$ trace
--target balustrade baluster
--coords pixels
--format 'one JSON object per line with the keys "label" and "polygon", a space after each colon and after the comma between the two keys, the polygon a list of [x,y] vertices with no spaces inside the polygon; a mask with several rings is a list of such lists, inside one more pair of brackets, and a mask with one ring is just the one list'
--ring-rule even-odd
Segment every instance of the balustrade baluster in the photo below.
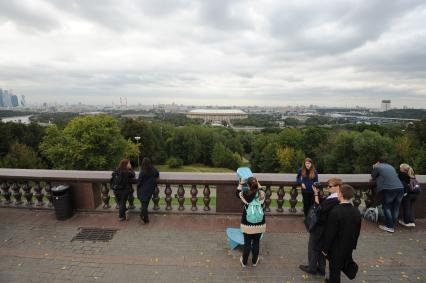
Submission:
{"label": "balustrade baluster", "polygon": [[35,194],[36,201],[37,199],[36,206],[38,206],[39,207],[44,205],[43,198],[44,198],[44,194],[42,192],[42,188],[39,181],[37,181],[36,180],[34,188]]}
{"label": "balustrade baluster", "polygon": [[110,188],[109,190],[108,185],[107,183],[103,183],[102,186],[102,200],[104,204],[103,203],[103,208],[105,209],[110,208],[110,198],[109,194]]}
{"label": "balustrade baluster", "polygon": [[15,199],[15,205],[21,205],[23,203],[21,197],[22,199],[22,193],[21,193],[19,184],[17,182],[13,182],[11,188],[11,189],[13,192],[13,196]]}
{"label": "balustrade baluster", "polygon": [[50,182],[47,182],[45,188],[46,196],[48,200],[47,207],[51,208],[53,206],[52,201],[52,197],[53,199],[51,188],[52,190],[52,186]]}
{"label": "balustrade baluster", "polygon": [[11,204],[11,193],[9,192],[9,188],[10,188],[9,184],[5,181],[6,182],[3,182],[1,186],[2,194],[5,200],[4,204]]}
{"label": "balustrade baluster", "polygon": [[371,187],[367,189],[365,196],[365,204],[366,208],[368,208],[372,206],[374,202],[374,197],[372,188]]}
{"label": "balustrade baluster", "polygon": [[353,201],[353,205],[357,208],[358,208],[361,202],[362,194],[362,190],[360,189],[355,189],[355,192]]}
{"label": "balustrade baluster", "polygon": [[29,184],[29,182],[25,182],[22,188],[24,192],[24,196],[26,200],[27,201],[26,206],[30,206],[33,205],[33,201],[32,200],[33,194],[31,190],[32,188]]}
{"label": "balustrade baluster", "polygon": [[128,209],[135,209],[134,202],[134,189],[132,184],[130,191],[128,199],[128,203],[129,203]]}
{"label": "balustrade baluster", "polygon": [[179,206],[178,209],[180,211],[184,210],[185,209],[184,205],[185,197],[184,199],[185,191],[184,186],[180,184],[178,187],[177,193]]}
{"label": "balustrade baluster", "polygon": [[279,188],[277,192],[277,197],[278,195],[277,202],[277,212],[282,212],[284,211],[283,208],[285,192],[283,186],[279,186]]}
{"label": "balustrade baluster", "polygon": [[191,195],[191,205],[192,203],[191,211],[197,211],[198,207],[197,209],[197,199],[198,201],[197,195],[198,193],[197,186],[193,184],[191,187],[190,193]]}
{"label": "balustrade baluster", "polygon": [[113,193],[115,198],[116,204],[115,209],[119,209],[119,194],[117,190],[113,190]]}
{"label": "balustrade baluster", "polygon": [[290,198],[289,202],[291,207],[290,207],[289,211],[293,213],[296,213],[297,211],[296,206],[298,201],[297,198],[298,195],[297,186],[292,186],[292,188],[290,192]]}
{"label": "balustrade baluster", "polygon": [[166,184],[165,191],[165,198],[166,206],[166,210],[172,210],[171,201],[172,203],[172,196],[171,198],[172,190],[170,184]]}
{"label": "balustrade baluster", "polygon": [[159,204],[159,199],[160,201],[159,194],[159,190],[158,185],[156,185],[154,191],[153,196],[152,200],[153,198],[154,207],[153,205],[153,210],[158,210],[160,209]]}
{"label": "balustrade baluster", "polygon": [[270,207],[271,201],[271,197],[272,193],[270,185],[267,185],[265,191],[265,212],[269,212],[271,211]]}
{"label": "balustrade baluster", "polygon": [[209,205],[211,200],[210,197],[210,189],[208,185],[205,185],[203,192],[204,198],[203,197],[204,206],[203,210],[206,211],[210,211],[210,207]]}

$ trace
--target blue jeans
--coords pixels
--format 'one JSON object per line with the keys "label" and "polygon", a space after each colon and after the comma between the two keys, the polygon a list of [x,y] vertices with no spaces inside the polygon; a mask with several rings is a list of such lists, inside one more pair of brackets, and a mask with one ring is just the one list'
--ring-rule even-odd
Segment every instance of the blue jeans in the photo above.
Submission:
{"label": "blue jeans", "polygon": [[382,190],[384,198],[383,203],[383,209],[386,222],[386,227],[394,229],[397,218],[398,220],[399,210],[404,192],[402,188],[400,189],[386,189]]}

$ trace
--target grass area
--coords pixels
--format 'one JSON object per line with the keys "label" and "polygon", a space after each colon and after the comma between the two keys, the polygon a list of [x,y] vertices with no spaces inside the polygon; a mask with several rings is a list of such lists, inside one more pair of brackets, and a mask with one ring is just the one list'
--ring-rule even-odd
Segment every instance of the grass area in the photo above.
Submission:
{"label": "grass area", "polygon": [[207,172],[216,173],[233,173],[236,171],[226,168],[221,168],[211,167],[201,164],[193,164],[189,165],[185,165],[179,168],[171,168],[166,165],[158,165],[154,166],[161,172],[161,171],[166,172],[194,172],[209,173]]}

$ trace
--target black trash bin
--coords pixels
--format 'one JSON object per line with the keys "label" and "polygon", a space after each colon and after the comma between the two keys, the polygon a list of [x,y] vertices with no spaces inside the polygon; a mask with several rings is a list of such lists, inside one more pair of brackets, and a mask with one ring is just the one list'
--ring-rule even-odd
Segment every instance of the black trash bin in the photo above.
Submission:
{"label": "black trash bin", "polygon": [[51,189],[52,193],[52,201],[55,211],[56,218],[59,220],[65,220],[69,218],[73,215],[72,202],[70,190],[70,186],[66,185],[61,185],[59,186],[54,187]]}

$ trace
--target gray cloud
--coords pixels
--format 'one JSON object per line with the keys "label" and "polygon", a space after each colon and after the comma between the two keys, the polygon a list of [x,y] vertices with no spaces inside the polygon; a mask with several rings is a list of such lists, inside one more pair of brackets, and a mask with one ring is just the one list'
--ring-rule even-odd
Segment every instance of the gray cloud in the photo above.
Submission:
{"label": "gray cloud", "polygon": [[124,0],[120,1],[106,0],[101,2],[77,0],[67,1],[54,0],[0,1],[0,88],[12,88],[27,96],[28,103],[36,95],[39,99],[69,101],[77,99],[93,103],[101,97],[111,101],[115,97],[125,95],[136,103],[151,103],[172,101],[185,103],[230,104],[343,104],[347,103],[376,105],[376,101],[388,98],[402,105],[426,107],[426,84],[424,80],[426,73],[426,5],[419,0],[371,1],[285,1],[265,0],[229,1],[223,0],[193,1],[189,0],[145,1]]}
{"label": "gray cloud", "polygon": [[23,28],[30,31],[49,31],[56,27],[60,25],[59,19],[56,19],[54,15],[48,11],[44,11],[46,12],[41,14],[39,8],[45,8],[44,3],[37,3],[36,1],[32,2],[0,0],[0,24],[4,24],[10,21]]}
{"label": "gray cloud", "polygon": [[407,12],[419,6],[424,5],[423,1],[417,0],[403,1],[405,0],[391,1],[382,0],[378,1],[370,1],[366,0],[353,2],[347,1],[341,1],[315,2],[309,1],[293,2],[297,4],[287,4],[285,2],[278,8],[275,7],[270,16],[271,20],[271,35],[283,40],[283,49],[305,53],[322,54],[333,54],[350,51],[361,46],[367,42],[376,40],[391,27],[393,21],[402,16]]}

